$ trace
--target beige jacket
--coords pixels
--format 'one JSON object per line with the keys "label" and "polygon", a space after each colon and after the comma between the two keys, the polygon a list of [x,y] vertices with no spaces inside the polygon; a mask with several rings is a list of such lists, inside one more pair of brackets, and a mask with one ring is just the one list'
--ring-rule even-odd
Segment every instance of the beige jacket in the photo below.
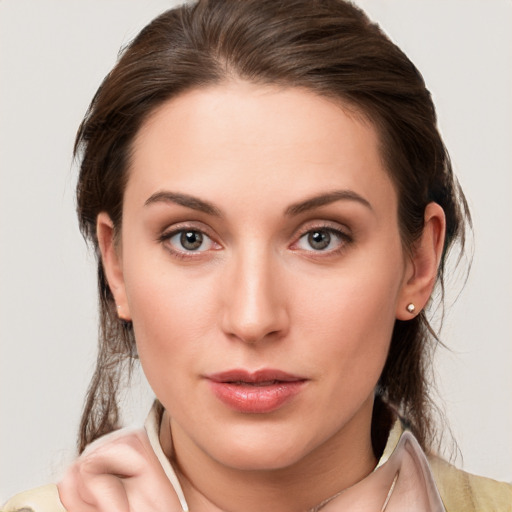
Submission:
{"label": "beige jacket", "polygon": [[[412,435],[408,432],[404,432],[401,424],[397,421],[390,433],[385,449],[375,471],[392,466],[402,468],[401,463],[404,454],[414,466],[420,468],[419,477],[422,481],[420,492],[424,492],[429,505],[421,510],[437,511],[443,509],[449,512],[512,512],[512,485],[485,478],[472,475],[460,470],[438,457],[425,455]],[[0,512],[67,512],[61,503],[56,484],[51,484],[16,495],[4,505]],[[189,510],[178,479],[159,442],[159,415],[154,407],[144,425],[151,445],[165,472],[175,490],[184,512]],[[339,507],[334,503],[327,505],[325,510],[347,510],[344,506]],[[397,476],[401,473],[397,471]]]}

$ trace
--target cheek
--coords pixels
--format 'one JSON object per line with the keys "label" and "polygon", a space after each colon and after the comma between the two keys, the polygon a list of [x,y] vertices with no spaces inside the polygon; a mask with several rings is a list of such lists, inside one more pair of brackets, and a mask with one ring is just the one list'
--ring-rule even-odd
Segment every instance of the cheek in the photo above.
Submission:
{"label": "cheek", "polygon": [[167,388],[173,377],[192,368],[192,364],[204,356],[201,346],[201,341],[207,338],[215,323],[212,307],[212,291],[214,287],[200,279],[191,280],[164,261],[155,260],[149,264],[147,259],[132,256],[125,264],[125,283],[128,302],[133,323],[138,352],[141,363],[148,380],[157,394],[157,388]]}
{"label": "cheek", "polygon": [[396,269],[392,272],[385,272],[383,266],[378,267],[365,265],[365,272],[357,272],[352,268],[350,272],[340,274],[323,285],[309,290],[298,306],[303,320],[301,329],[306,338],[316,340],[316,350],[319,357],[319,371],[327,373],[341,385],[350,385],[353,390],[359,387],[365,392],[374,387],[377,382],[386,360],[395,321],[396,302],[399,294],[401,279],[401,268]]}

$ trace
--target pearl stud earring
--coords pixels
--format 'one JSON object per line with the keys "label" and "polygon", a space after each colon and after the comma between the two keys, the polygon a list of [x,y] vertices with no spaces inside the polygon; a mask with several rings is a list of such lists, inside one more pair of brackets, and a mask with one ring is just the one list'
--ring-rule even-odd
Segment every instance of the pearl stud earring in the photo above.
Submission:
{"label": "pearl stud earring", "polygon": [[414,304],[413,303],[409,303],[406,307],[407,311],[412,314],[413,313],[414,313],[416,308]]}

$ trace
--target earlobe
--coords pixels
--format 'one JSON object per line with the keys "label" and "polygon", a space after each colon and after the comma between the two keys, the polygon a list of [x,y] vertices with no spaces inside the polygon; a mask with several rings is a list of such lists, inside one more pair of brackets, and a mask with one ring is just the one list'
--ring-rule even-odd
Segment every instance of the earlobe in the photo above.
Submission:
{"label": "earlobe", "polygon": [[126,321],[130,321],[131,317],[127,300],[122,267],[121,250],[116,242],[114,226],[112,221],[107,213],[103,212],[98,214],[96,226],[98,242],[101,255],[103,268],[111,291],[115,300],[119,318]]}
{"label": "earlobe", "polygon": [[409,264],[410,269],[407,274],[403,283],[399,300],[397,304],[396,318],[400,320],[409,320],[415,317],[426,305],[433,290],[436,281],[438,269],[440,263],[444,245],[446,221],[444,211],[438,203],[430,202],[425,209],[425,218],[423,232],[420,238],[413,246]]}

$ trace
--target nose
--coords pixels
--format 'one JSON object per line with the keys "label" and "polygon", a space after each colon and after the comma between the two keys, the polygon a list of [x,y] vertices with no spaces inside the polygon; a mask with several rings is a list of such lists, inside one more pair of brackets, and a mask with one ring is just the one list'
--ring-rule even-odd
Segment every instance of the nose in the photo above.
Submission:
{"label": "nose", "polygon": [[223,288],[224,302],[221,317],[223,331],[229,336],[250,344],[254,344],[266,339],[278,339],[286,334],[289,324],[286,293],[281,284],[281,274],[278,262],[266,251],[258,251],[248,249],[231,260],[224,277]]}

